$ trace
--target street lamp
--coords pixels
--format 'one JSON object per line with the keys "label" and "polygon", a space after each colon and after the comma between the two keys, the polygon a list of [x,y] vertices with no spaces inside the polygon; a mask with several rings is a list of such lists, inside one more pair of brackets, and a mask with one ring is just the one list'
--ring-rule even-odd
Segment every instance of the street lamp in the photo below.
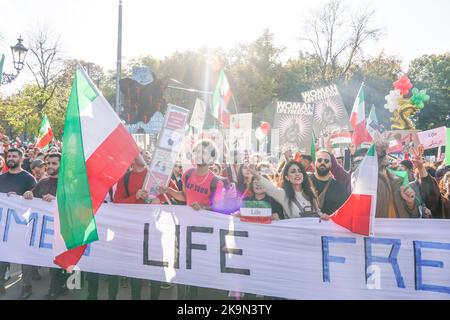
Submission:
{"label": "street lamp", "polygon": [[16,71],[16,74],[9,74],[3,73],[2,76],[2,84],[6,84],[10,83],[16,79],[22,69],[23,69],[24,65],[25,58],[28,50],[22,43],[23,39],[19,36],[18,41],[18,42],[15,46],[11,46],[11,50],[13,58],[13,65]]}

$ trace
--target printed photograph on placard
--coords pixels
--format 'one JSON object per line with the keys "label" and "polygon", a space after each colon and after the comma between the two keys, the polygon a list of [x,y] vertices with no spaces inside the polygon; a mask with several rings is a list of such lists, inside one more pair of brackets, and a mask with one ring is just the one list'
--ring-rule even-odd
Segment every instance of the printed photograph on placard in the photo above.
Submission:
{"label": "printed photograph on placard", "polygon": [[144,189],[148,191],[149,195],[153,197],[155,197],[159,195],[158,188],[162,186],[166,186],[170,178],[170,175],[166,175],[155,172],[149,171],[148,176],[148,178],[144,186]]}
{"label": "printed photograph on placard", "polygon": [[279,144],[281,149],[289,149],[299,151],[303,153],[309,151],[311,141],[313,125],[313,117],[314,105],[301,102],[297,102],[277,101],[276,110],[274,120],[274,129],[278,130],[279,134]]}
{"label": "printed photograph on placard", "polygon": [[170,175],[172,171],[174,164],[176,160],[176,154],[159,149],[157,149],[153,156],[151,170],[153,172],[165,175]]}
{"label": "printed photograph on placard", "polygon": [[350,126],[349,117],[344,105],[343,101],[339,93],[337,86],[335,84],[328,86],[304,92],[302,92],[303,101],[306,103],[312,103],[315,105],[314,116],[314,125],[313,129],[316,136],[319,137],[325,134],[330,134],[330,133],[347,131],[351,129]]}
{"label": "printed photograph on placard", "polygon": [[166,129],[164,129],[159,140],[159,144],[158,146],[165,149],[175,150],[179,150],[180,147],[182,143],[184,135],[184,132],[177,131]]}

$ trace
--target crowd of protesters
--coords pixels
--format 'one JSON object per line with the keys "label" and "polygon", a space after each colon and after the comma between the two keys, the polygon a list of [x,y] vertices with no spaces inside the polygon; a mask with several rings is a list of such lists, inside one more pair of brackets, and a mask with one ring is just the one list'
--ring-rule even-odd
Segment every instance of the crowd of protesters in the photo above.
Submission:
{"label": "crowd of protesters", "polygon": [[[159,187],[160,196],[152,199],[143,187],[151,157],[148,151],[142,151],[132,164],[130,169],[110,192],[105,200],[117,203],[160,205],[166,204],[187,205],[196,210],[208,210],[222,214],[230,214],[239,217],[239,210],[245,201],[264,201],[272,210],[272,220],[312,217],[327,220],[349,197],[358,172],[359,165],[368,150],[351,148],[345,152],[345,157],[336,157],[328,141],[323,149],[317,150],[315,157],[300,154],[292,150],[284,150],[280,159],[268,158],[266,162],[259,157],[246,156],[241,164],[217,163],[218,149],[211,140],[201,140],[193,150],[195,167],[185,169],[181,163],[175,163],[169,185]],[[379,168],[376,218],[423,218],[450,219],[450,167],[439,162],[431,163],[424,160],[422,147],[414,148],[409,160],[398,160],[387,154],[388,145],[379,140],[376,144]],[[3,153],[0,157],[0,192],[20,196],[26,199],[40,198],[44,201],[53,201],[56,197],[58,173],[61,156],[60,146],[50,146],[44,151],[31,144],[13,145],[3,137]],[[32,282],[42,279],[37,267],[22,265],[22,280],[23,286],[19,299],[28,299],[32,293]],[[51,269],[48,299],[55,299],[68,290],[65,286],[66,273],[58,269]],[[88,299],[97,299],[99,279],[99,274],[87,273]],[[196,299],[198,288],[191,286],[178,286],[178,297],[182,299]],[[119,276],[108,276],[108,299],[116,299],[120,280]],[[9,264],[0,261],[0,295],[4,294]],[[132,299],[141,299],[142,279],[130,279]],[[151,299],[158,299],[161,289],[171,285],[151,280]]]}

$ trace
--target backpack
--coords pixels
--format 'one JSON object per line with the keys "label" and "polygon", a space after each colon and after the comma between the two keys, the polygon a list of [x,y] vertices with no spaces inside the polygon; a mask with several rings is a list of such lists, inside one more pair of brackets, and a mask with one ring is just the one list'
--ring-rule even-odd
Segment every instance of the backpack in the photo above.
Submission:
{"label": "backpack", "polygon": [[[215,193],[217,188],[217,184],[218,184],[220,178],[215,175],[214,176],[214,177],[212,181],[211,180],[210,191],[210,198],[209,200],[211,205],[213,202]],[[183,181],[183,182],[185,186],[189,179],[191,177],[195,170],[195,168],[191,168],[186,172],[185,181]]]}

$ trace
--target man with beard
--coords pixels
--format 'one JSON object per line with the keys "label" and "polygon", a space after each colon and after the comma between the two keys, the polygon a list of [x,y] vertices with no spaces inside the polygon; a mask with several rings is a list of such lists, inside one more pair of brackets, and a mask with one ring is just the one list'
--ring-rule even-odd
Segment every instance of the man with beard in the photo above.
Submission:
{"label": "man with beard", "polygon": [[[41,179],[33,189],[24,193],[23,198],[30,200],[34,197],[41,198],[45,201],[50,202],[56,198],[57,184],[61,157],[61,153],[53,153],[48,155],[47,168],[47,173],[48,177]],[[64,285],[65,276],[62,269],[50,268],[50,286],[49,291],[45,298],[50,300],[54,300],[67,289]]]}
{"label": "man with beard", "polygon": [[[7,154],[6,163],[9,169],[7,172],[0,176],[0,192],[9,194],[7,196],[16,195],[22,195],[26,192],[34,188],[36,184],[35,178],[28,172],[22,169],[21,165],[23,160],[23,153],[22,149],[12,148],[9,149]],[[24,284],[19,299],[26,299],[32,294],[32,284],[31,282],[33,274],[33,267],[28,265],[22,265],[22,279]],[[8,263],[0,262],[0,295],[5,293],[5,274]]]}
{"label": "man with beard", "polygon": [[331,156],[329,152],[325,150],[320,150],[316,155],[315,168],[316,170],[314,174],[310,175],[312,183],[317,192],[319,207],[323,213],[330,214],[334,213],[338,208],[342,206],[349,196],[349,193],[346,187],[340,182],[334,179],[331,174]]}

